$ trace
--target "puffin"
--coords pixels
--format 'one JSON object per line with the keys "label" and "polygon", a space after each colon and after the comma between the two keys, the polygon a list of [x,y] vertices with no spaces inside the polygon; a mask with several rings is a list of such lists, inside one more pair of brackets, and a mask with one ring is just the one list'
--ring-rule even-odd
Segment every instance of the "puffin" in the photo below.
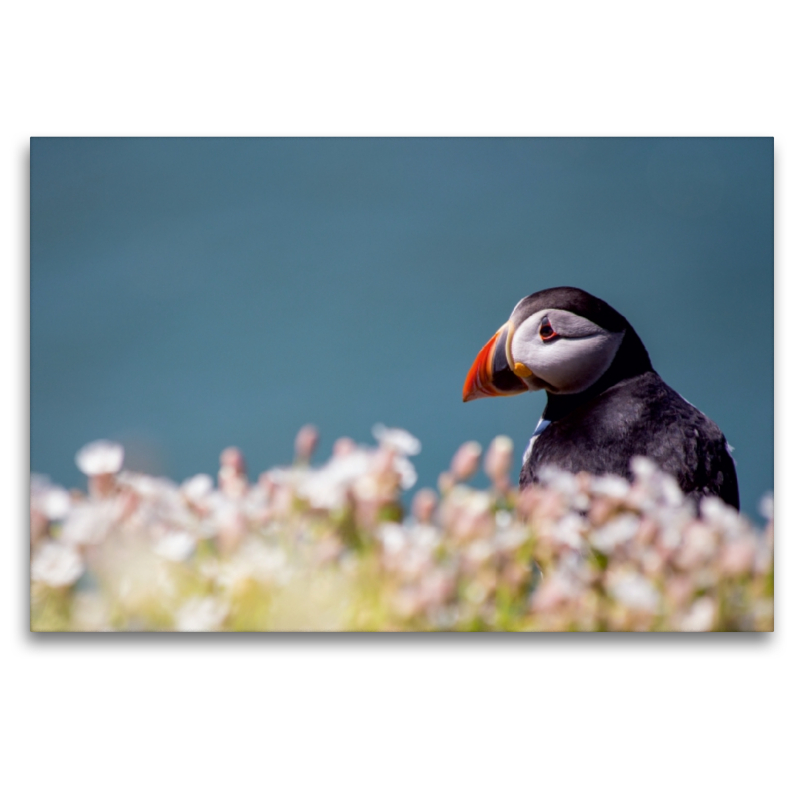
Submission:
{"label": "puffin", "polygon": [[643,455],[676,479],[683,493],[697,504],[703,496],[715,496],[739,510],[739,496],[737,476],[731,450],[719,426],[667,385],[654,369],[645,346],[627,319],[604,301],[576,287],[559,287],[531,293],[516,304],[510,317],[480,351],[468,373],[463,389],[463,401],[542,390],[546,391],[547,403],[524,455],[519,484],[521,489],[538,482],[542,469],[549,465],[574,473],[584,471],[596,475],[619,475],[632,482],[631,458]]}

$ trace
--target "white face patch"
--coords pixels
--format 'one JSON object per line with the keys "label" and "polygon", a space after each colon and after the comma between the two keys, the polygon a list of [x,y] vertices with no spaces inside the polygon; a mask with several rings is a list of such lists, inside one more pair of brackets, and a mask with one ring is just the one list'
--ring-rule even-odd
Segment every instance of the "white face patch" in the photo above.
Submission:
{"label": "white face patch", "polygon": [[[559,309],[545,309],[530,316],[514,332],[511,344],[511,354],[515,363],[521,363],[533,373],[533,377],[527,380],[532,389],[544,388],[540,385],[543,381],[554,393],[575,394],[585,390],[598,380],[612,363],[625,332],[609,332],[584,317]],[[546,342],[540,333],[545,318],[556,335]]]}

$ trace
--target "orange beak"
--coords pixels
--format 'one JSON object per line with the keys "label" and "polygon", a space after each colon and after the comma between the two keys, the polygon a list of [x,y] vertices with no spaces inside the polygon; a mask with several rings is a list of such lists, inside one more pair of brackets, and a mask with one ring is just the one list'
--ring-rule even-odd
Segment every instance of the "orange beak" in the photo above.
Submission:
{"label": "orange beak", "polygon": [[510,324],[506,323],[481,349],[469,371],[463,389],[463,401],[467,402],[482,397],[491,397],[505,395],[512,395],[528,391],[530,387],[512,371],[508,358],[507,345],[510,332]]}

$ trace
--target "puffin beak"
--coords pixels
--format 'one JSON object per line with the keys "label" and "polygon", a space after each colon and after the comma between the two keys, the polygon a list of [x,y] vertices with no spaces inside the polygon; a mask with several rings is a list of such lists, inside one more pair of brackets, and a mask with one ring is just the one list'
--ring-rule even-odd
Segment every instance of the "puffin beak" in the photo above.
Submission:
{"label": "puffin beak", "polygon": [[509,363],[510,337],[514,332],[510,322],[502,326],[480,351],[468,373],[463,389],[463,401],[467,402],[478,398],[518,394],[529,390],[529,386],[513,372]]}

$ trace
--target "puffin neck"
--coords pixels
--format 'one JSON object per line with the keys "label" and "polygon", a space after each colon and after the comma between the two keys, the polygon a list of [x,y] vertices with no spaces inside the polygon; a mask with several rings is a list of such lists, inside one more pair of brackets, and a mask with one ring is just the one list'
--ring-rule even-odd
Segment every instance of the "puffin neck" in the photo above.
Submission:
{"label": "puffin neck", "polygon": [[649,356],[642,342],[634,330],[628,326],[618,351],[608,370],[589,388],[577,394],[554,394],[547,391],[547,403],[541,418],[552,422],[559,420],[623,380],[653,371]]}

